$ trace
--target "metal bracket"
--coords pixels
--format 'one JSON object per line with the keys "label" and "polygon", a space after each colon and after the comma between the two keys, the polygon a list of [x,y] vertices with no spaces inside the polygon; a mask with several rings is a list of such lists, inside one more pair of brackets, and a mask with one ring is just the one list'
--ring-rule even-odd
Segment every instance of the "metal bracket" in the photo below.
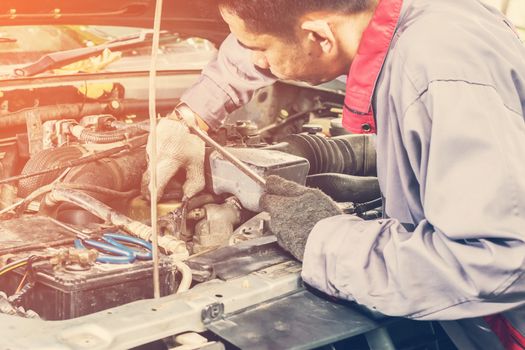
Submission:
{"label": "metal bracket", "polygon": [[37,110],[29,109],[25,114],[26,122],[29,144],[29,152],[31,156],[43,150],[43,128],[42,121],[39,114]]}
{"label": "metal bracket", "polygon": [[222,303],[212,303],[214,304],[207,305],[202,311],[201,315],[201,319],[204,324],[208,324],[221,318],[224,313],[224,304]]}

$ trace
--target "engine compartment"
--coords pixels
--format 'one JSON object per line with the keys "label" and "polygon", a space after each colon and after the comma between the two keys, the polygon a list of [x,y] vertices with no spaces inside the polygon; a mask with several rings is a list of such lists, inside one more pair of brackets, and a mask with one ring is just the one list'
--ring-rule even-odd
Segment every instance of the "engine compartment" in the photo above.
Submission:
{"label": "engine compartment", "polygon": [[[141,177],[147,166],[145,147],[148,135],[147,94],[143,76],[132,74],[116,77],[109,74],[97,74],[80,81],[53,77],[5,88],[0,93],[0,155],[0,312],[23,317],[59,320],[74,318],[153,296],[152,282],[153,264],[150,259],[137,259],[123,263],[106,263],[99,261],[107,252],[80,247],[75,241],[87,242],[91,240],[103,242],[113,234],[128,236],[150,242],[152,237],[149,202],[140,195]],[[306,185],[319,188],[339,202],[346,212],[368,218],[381,216],[380,192],[375,173],[375,152],[372,136],[346,134],[341,125],[342,94],[334,90],[279,83],[257,92],[250,104],[232,114],[221,128],[209,134],[262,176],[276,174]],[[186,175],[181,171],[171,181],[158,207],[161,295],[179,292],[205,281],[251,272],[283,261],[283,253],[270,253],[262,247],[251,270],[240,266],[245,256],[226,255],[217,251],[248,241],[272,236],[267,227],[268,214],[259,212],[258,201],[264,190],[210,148],[206,151],[206,190],[187,202],[183,202],[181,187]],[[197,77],[197,71],[178,74],[176,79],[169,75],[159,77],[158,113],[163,116],[174,108],[182,91]],[[192,271],[185,271],[176,263],[182,259],[187,261]]]}

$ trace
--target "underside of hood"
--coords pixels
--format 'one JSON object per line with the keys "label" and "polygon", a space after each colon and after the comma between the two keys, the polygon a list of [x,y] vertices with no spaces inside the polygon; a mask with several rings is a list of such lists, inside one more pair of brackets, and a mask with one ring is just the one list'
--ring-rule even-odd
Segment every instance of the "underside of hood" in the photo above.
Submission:
{"label": "underside of hood", "polygon": [[[0,26],[30,25],[102,25],[153,28],[153,22],[156,0],[150,0],[28,0],[1,0],[0,5]],[[227,26],[220,17],[215,1],[211,0],[163,0],[162,29],[179,32],[184,35],[190,35],[202,37],[217,43],[223,40],[229,31]]]}

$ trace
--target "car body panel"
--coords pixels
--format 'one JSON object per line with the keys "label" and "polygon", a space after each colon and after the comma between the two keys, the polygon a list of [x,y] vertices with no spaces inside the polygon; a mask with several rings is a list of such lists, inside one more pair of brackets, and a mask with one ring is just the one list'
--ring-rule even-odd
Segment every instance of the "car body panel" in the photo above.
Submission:
{"label": "car body panel", "polygon": [[[155,0],[115,0],[103,2],[94,0],[75,1],[56,0],[34,1],[3,0],[0,4],[0,26],[29,25],[100,25],[123,26],[143,28],[153,28],[153,21],[155,6]],[[222,41],[228,33],[228,28],[221,18],[213,2],[208,0],[179,0],[175,1],[164,1],[162,20],[162,29],[205,38],[217,43]]]}

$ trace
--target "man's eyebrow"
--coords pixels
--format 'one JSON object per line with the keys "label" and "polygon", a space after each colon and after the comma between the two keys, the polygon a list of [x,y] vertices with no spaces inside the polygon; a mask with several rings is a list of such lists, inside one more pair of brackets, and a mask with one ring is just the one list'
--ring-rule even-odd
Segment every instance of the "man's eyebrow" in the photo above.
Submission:
{"label": "man's eyebrow", "polygon": [[242,47],[249,50],[256,51],[260,51],[261,49],[256,47],[252,47],[247,45],[243,43],[237,39],[238,44]]}

